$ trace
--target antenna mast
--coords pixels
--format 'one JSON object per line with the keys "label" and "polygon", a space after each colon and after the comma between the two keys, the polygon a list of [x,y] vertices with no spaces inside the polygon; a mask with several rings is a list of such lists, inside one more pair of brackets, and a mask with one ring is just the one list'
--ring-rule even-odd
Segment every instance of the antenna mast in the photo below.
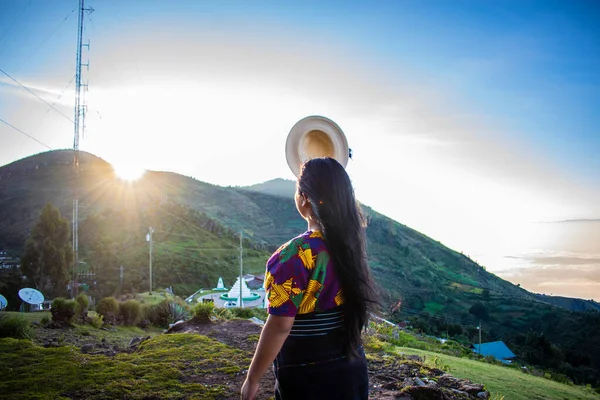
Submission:
{"label": "antenna mast", "polygon": [[72,220],[73,259],[73,269],[71,291],[72,298],[77,297],[78,291],[77,283],[79,262],[78,257],[78,222],[79,178],[79,138],[83,135],[85,128],[85,115],[86,109],[85,100],[85,96],[82,96],[82,86],[87,90],[88,84],[81,84],[81,67],[84,66],[89,70],[89,60],[87,64],[82,64],[81,59],[83,45],[87,47],[89,51],[89,42],[84,45],[82,39],[84,24],[84,12],[87,11],[90,15],[94,10],[90,7],[85,9],[84,0],[79,0],[78,36],[77,40],[76,69],[75,103],[74,108],[74,140],[73,144],[74,170],[75,175],[74,186],[73,213]]}

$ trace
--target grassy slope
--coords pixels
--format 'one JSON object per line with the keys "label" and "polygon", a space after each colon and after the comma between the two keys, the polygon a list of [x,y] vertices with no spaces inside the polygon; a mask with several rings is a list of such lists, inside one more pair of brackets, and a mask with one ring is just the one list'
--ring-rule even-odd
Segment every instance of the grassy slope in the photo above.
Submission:
{"label": "grassy slope", "polygon": [[396,354],[412,354],[427,358],[437,358],[442,364],[447,366],[449,373],[459,378],[468,379],[474,382],[484,383],[493,396],[499,398],[503,397],[507,400],[562,400],[566,399],[577,400],[598,399],[596,395],[580,386],[570,386],[536,376],[525,374],[516,369],[482,362],[464,358],[460,358],[428,351],[402,347],[395,347]]}
{"label": "grassy slope", "polygon": [[[82,159],[82,219],[95,212],[109,210],[107,229],[101,238],[109,235],[113,243],[105,243],[106,268],[101,275],[111,277],[114,288],[118,282],[118,265],[126,265],[125,286],[144,291],[147,286],[147,245],[143,240],[149,225],[169,233],[155,233],[155,277],[157,285],[175,287],[177,294],[185,296],[199,287],[211,287],[219,276],[234,280],[237,262],[236,241],[231,232],[243,229],[249,244],[257,248],[248,250],[245,256],[247,272],[262,272],[269,251],[305,229],[305,224],[297,214],[292,200],[237,188],[222,188],[173,173],[153,172],[134,184],[126,184],[114,179],[110,165],[88,153]],[[528,292],[489,273],[467,257],[451,250],[422,234],[364,207],[370,223],[367,232],[371,267],[382,289],[383,301],[386,305],[403,298],[403,310],[415,313],[439,314],[466,327],[472,327],[478,320],[468,311],[475,302],[483,302],[490,311],[490,318],[485,321],[484,340],[511,340],[518,332],[543,331],[551,341],[578,352],[581,348],[594,349],[595,337],[584,332],[586,326],[594,326],[593,317],[576,315],[535,301]],[[0,233],[0,243],[23,243],[25,234],[37,217],[37,212],[46,201],[53,201],[68,217],[71,207],[69,191],[72,166],[63,163],[71,160],[71,151],[44,153],[0,168],[0,173],[15,172],[11,178],[0,180],[0,219],[3,223]],[[200,229],[191,222],[188,210],[201,212],[229,230]],[[128,228],[127,234],[116,240],[115,226]],[[93,254],[85,254],[89,249],[84,246],[80,257],[100,260]],[[165,208],[165,204],[180,204],[176,212]],[[488,288],[491,294],[489,299],[484,298],[482,288]],[[85,232],[80,232],[80,245],[85,243]],[[228,250],[198,250],[209,246]],[[597,359],[598,349],[589,353]]]}
{"label": "grassy slope", "polygon": [[[56,330],[53,332],[60,342],[69,342],[70,339],[77,338],[83,342],[90,342],[92,341],[99,342],[104,339],[115,345],[122,347],[126,347],[133,338],[138,337],[154,336],[163,331],[162,328],[151,327],[144,329],[134,326],[116,326],[110,330],[98,329],[88,325],[75,325],[72,329],[66,330]],[[51,318],[51,313],[47,311],[43,312],[22,313],[18,312],[2,312],[9,315],[18,315],[30,322],[40,322],[45,316],[49,321]],[[42,344],[42,338],[34,334],[33,341],[38,344]],[[96,314],[92,312],[89,314]]]}
{"label": "grassy slope", "polygon": [[[217,384],[209,379],[212,370],[232,376],[241,373],[241,366],[247,366],[250,360],[250,354],[227,346],[203,336],[188,334],[172,334],[168,335],[158,335],[141,345],[139,350],[133,353],[121,353],[113,357],[83,354],[75,347],[42,348],[26,340],[0,339],[0,391],[5,399],[64,399],[69,398],[106,399],[145,399],[152,392],[154,398],[175,398],[202,399],[221,398],[232,390],[226,381]],[[454,376],[485,384],[494,399],[562,400],[566,399],[585,400],[598,398],[582,387],[570,386],[526,374],[514,369],[422,350],[395,346],[388,355],[414,354],[424,358],[428,365],[445,368]],[[109,338],[113,341],[118,333],[112,333]],[[193,381],[187,378],[192,375],[197,376]]]}
{"label": "grassy slope", "polygon": [[[137,336],[154,336],[133,353],[120,353],[113,357],[84,354],[76,347],[42,348],[28,340],[0,339],[0,390],[3,399],[51,399],[74,398],[105,399],[145,399],[151,392],[155,398],[173,398],[206,399],[228,397],[238,389],[230,384],[249,363],[251,354],[222,344],[204,336],[189,334],[159,335],[157,330],[145,330],[129,327],[118,327],[113,331],[100,330],[89,326],[76,326],[72,329],[45,332],[67,337],[66,342],[82,343],[79,339],[90,339],[96,343],[104,339],[109,343],[126,347],[130,339]],[[584,400],[598,398],[581,386],[569,386],[545,379],[525,374],[516,369],[419,349],[395,346],[378,340],[379,334],[366,338],[368,358],[393,357],[405,354],[415,354],[424,358],[427,365],[445,369],[454,376],[485,384],[495,399],[537,399],[560,400],[567,399]],[[424,346],[441,346],[436,342],[401,331],[398,340]],[[49,312],[21,314],[28,320],[37,322]],[[391,338],[388,326],[380,326],[380,333]],[[454,347],[445,349],[452,351]]]}
{"label": "grassy slope", "polygon": [[186,381],[186,374],[209,374],[213,369],[230,374],[240,373],[240,364],[247,365],[250,360],[246,352],[231,348],[204,336],[185,334],[159,335],[142,344],[139,350],[133,353],[120,353],[113,357],[83,354],[73,347],[44,348],[37,346],[26,340],[0,339],[0,391],[5,399],[64,399],[68,398],[105,399],[136,399],[163,398],[210,399],[224,395],[227,383],[210,385]]}

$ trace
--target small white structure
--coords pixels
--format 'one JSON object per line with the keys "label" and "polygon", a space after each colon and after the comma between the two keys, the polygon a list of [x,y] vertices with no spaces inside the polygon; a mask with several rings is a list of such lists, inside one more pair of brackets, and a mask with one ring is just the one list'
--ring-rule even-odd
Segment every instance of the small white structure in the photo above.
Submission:
{"label": "small white structure", "polygon": [[217,287],[212,290],[226,291],[227,290],[225,286],[224,285],[223,278],[221,277],[219,277]]}
{"label": "small white structure", "polygon": [[230,291],[228,292],[227,297],[233,299],[233,298],[238,299],[238,304],[240,304],[239,299],[240,297],[245,298],[253,297],[249,288],[245,280],[241,280],[241,294],[240,291],[240,277],[238,277],[235,283],[232,287]]}

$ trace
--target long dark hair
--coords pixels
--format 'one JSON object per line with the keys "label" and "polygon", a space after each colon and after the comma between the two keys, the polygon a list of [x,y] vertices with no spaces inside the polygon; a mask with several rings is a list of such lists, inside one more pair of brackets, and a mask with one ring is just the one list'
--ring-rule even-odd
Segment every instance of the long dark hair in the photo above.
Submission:
{"label": "long dark hair", "polygon": [[345,325],[345,353],[354,356],[361,343],[361,332],[368,319],[368,313],[378,303],[367,260],[366,245],[366,222],[361,209],[356,201],[354,191],[349,177],[342,165],[334,159],[326,157],[311,159],[303,165],[297,184],[298,191],[308,197],[314,215],[320,223],[323,235],[332,259],[336,275],[340,282],[344,301]]}

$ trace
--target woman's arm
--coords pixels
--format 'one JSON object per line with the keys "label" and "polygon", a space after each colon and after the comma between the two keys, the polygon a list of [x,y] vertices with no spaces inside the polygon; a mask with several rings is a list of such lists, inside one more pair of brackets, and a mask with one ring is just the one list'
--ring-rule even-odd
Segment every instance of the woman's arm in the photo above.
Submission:
{"label": "woman's arm", "polygon": [[269,315],[264,327],[263,327],[257,348],[250,366],[247,377],[241,392],[243,400],[250,400],[254,399],[258,391],[260,382],[264,374],[279,352],[289,334],[294,322],[295,317],[288,317]]}

